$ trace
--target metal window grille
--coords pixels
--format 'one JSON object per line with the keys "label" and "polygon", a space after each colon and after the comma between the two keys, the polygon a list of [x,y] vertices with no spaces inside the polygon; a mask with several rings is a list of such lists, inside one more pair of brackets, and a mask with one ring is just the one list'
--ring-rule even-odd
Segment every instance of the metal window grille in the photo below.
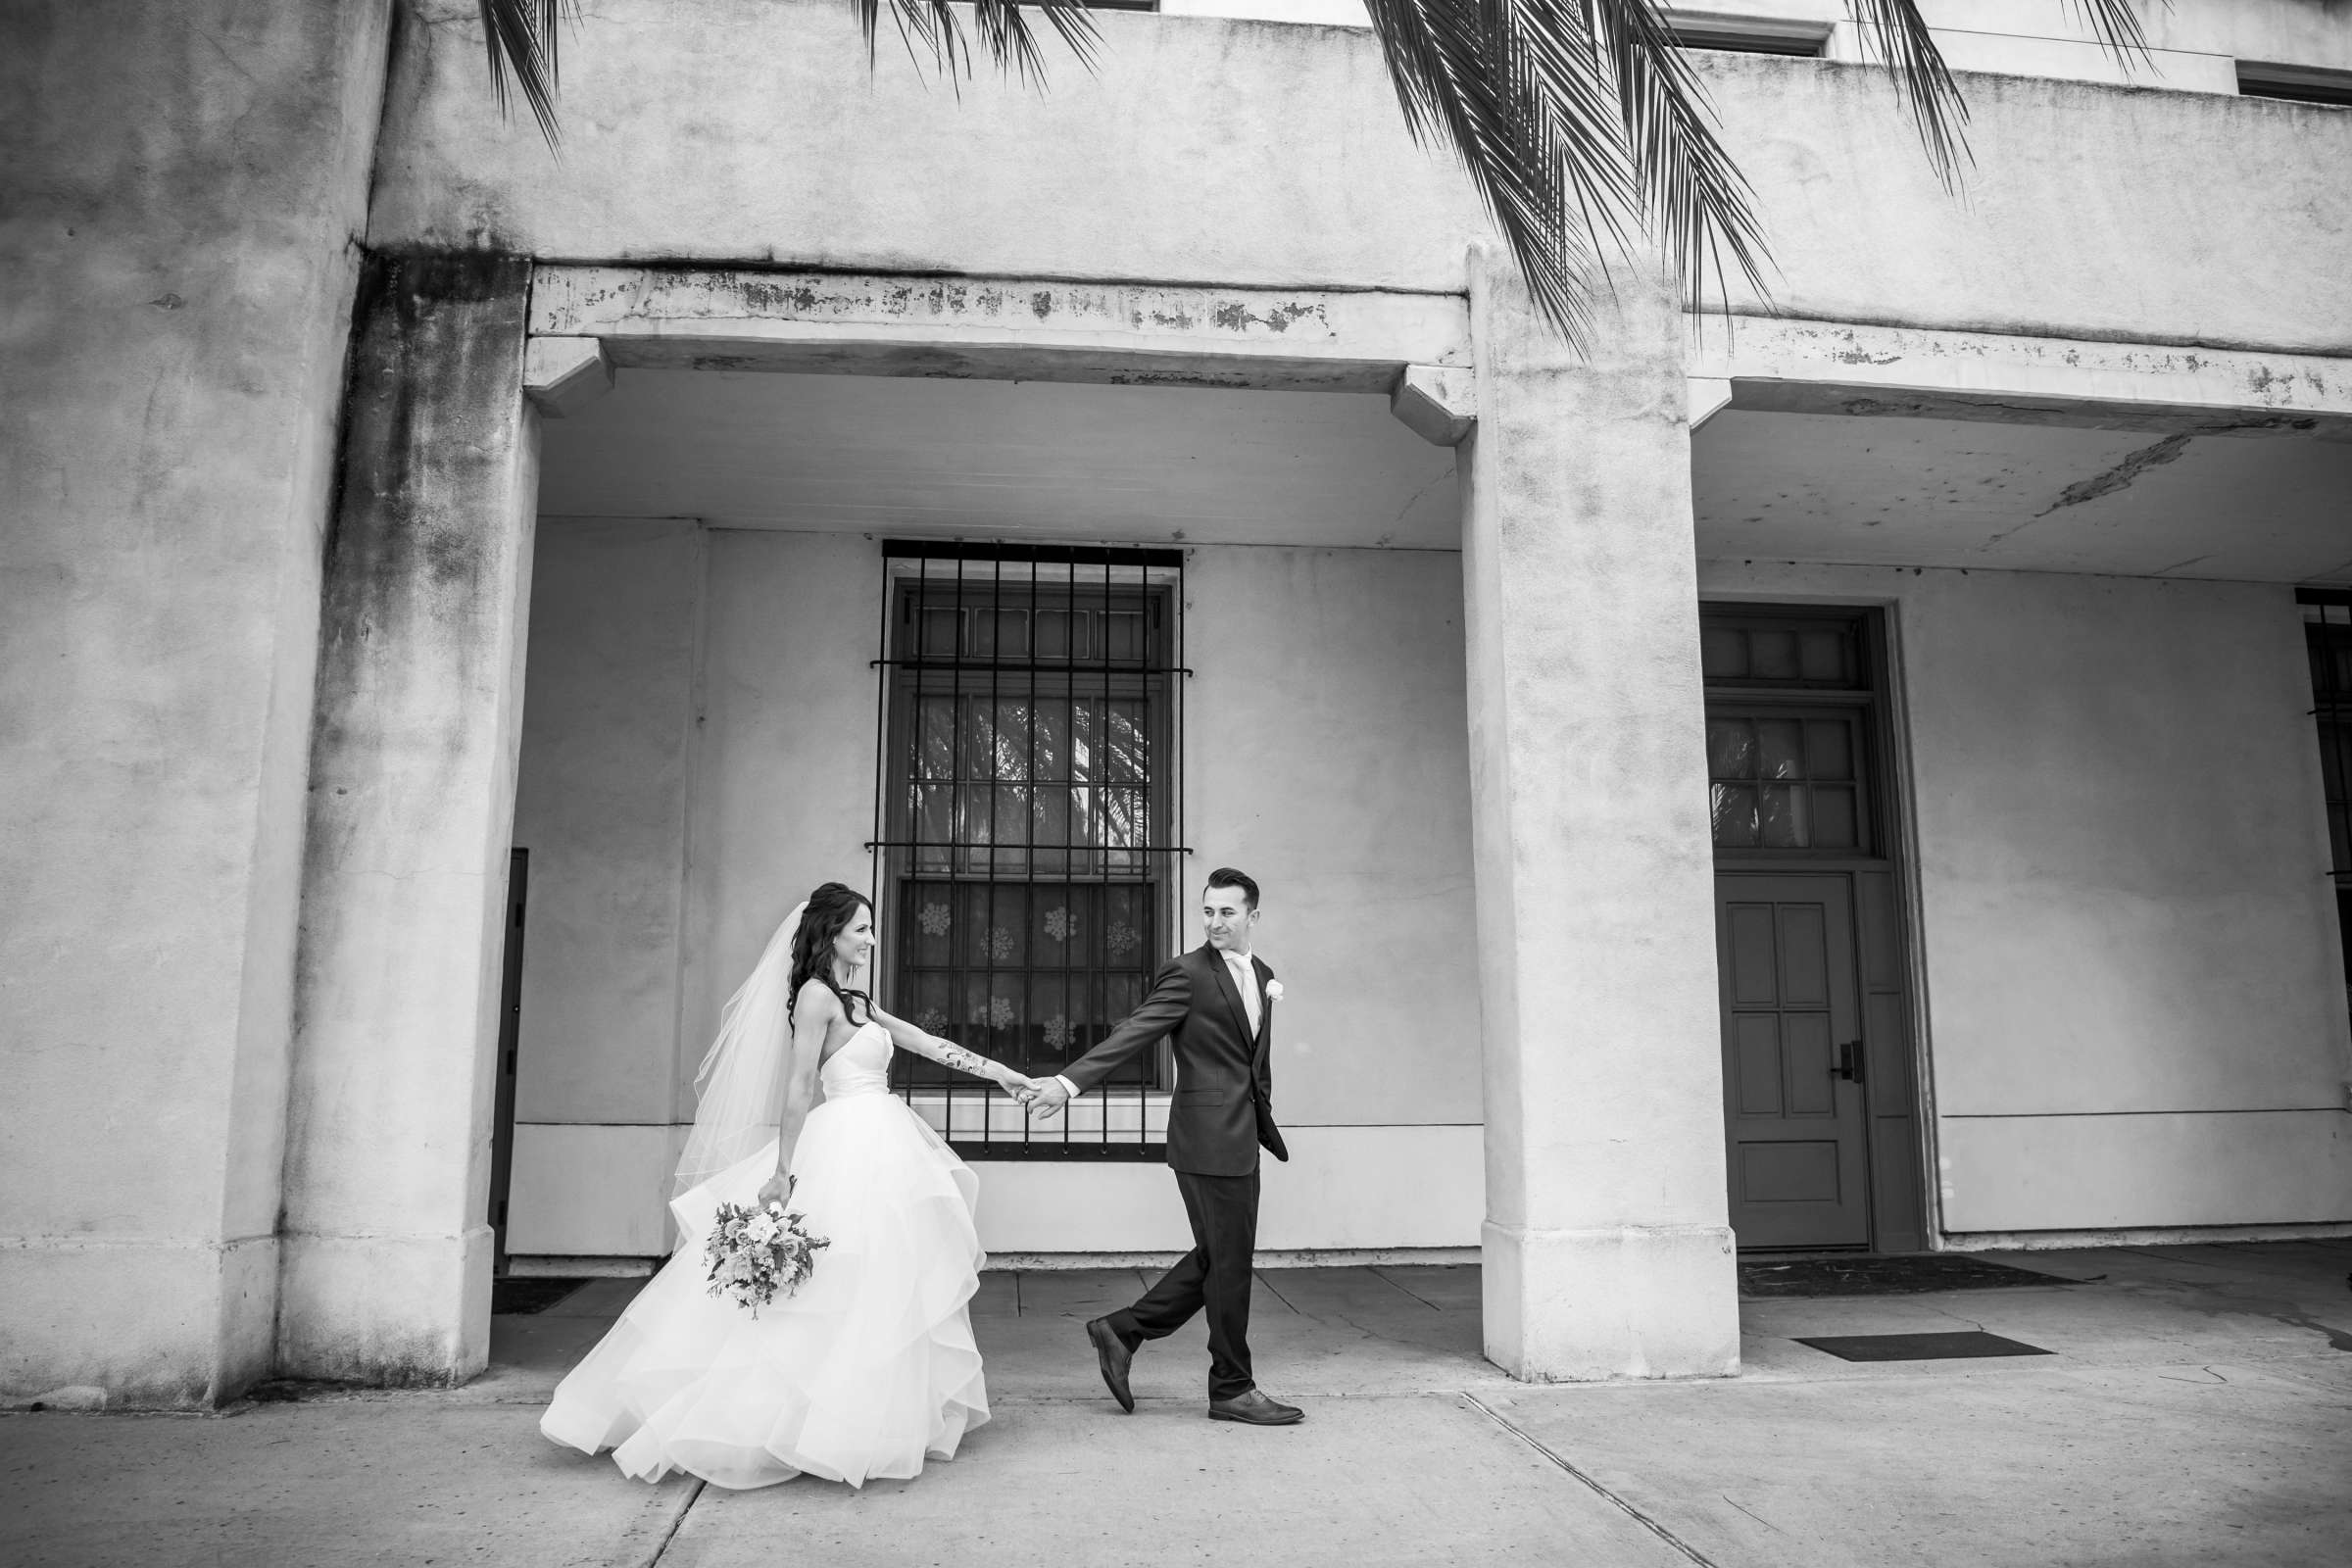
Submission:
{"label": "metal window grille", "polygon": [[1717,850],[1841,857],[1878,854],[1870,783],[1872,689],[1863,616],[1702,609],[1701,651],[1707,697],[1707,739],[1713,842]]}
{"label": "metal window grille", "polygon": [[2352,590],[2303,589],[2296,595],[2304,614],[2330,851],[2328,873],[2335,886],[2346,973],[2348,1004],[2352,1004]]}
{"label": "metal window grille", "polygon": [[[1181,551],[889,541],[884,545],[884,620],[878,668],[884,696],[873,879],[884,905],[882,1004],[909,1021],[1037,1077],[1051,1074],[1085,1053],[1138,1004],[1168,951],[1183,834],[1179,759],[1183,700]],[[894,1062],[895,1088],[964,1158],[1159,1158],[1164,1152],[1169,1069],[1165,1050],[1039,1126],[994,1087],[903,1053]]]}

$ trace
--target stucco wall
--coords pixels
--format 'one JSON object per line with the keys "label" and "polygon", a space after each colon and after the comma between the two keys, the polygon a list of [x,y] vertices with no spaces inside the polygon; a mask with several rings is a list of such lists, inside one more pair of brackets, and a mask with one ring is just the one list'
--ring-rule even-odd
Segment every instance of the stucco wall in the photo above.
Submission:
{"label": "stucco wall", "polygon": [[[1446,552],[1246,549],[1198,549],[1187,564],[1187,659],[1199,672],[1186,699],[1188,825],[1198,870],[1231,862],[1257,878],[1266,896],[1257,948],[1285,981],[1278,1104],[1284,1119],[1303,1125],[1479,1124],[1481,1115],[1477,952],[1471,869],[1460,556]],[[1187,946],[1200,940],[1188,911]]]}
{"label": "stucco wall", "polygon": [[514,843],[531,852],[519,1021],[516,1118],[519,1123],[662,1123],[669,1119],[675,1074],[669,1054],[647,1047],[677,1035],[688,772],[695,707],[705,533],[690,523],[564,519],[545,522],[536,569]]}
{"label": "stucco wall", "polygon": [[880,576],[870,545],[851,537],[705,529],[689,521],[547,520],[539,543],[516,842],[532,852],[533,898],[526,932],[510,1250],[527,1254],[649,1254],[666,1250],[664,1209],[678,1124],[692,1119],[694,1072],[724,1002],[791,905],[821,880],[865,881],[872,815],[874,599]]}
{"label": "stucco wall", "polygon": [[10,1109],[0,1145],[0,1299],[8,1302],[0,1393],[95,1384],[124,1402],[204,1402],[230,1396],[270,1363],[295,922],[324,524],[354,270],[384,62],[386,7],[191,0],[164,7],[11,6],[0,60],[0,1068]]}
{"label": "stucco wall", "polygon": [[2086,576],[1713,563],[1701,568],[1702,594],[1891,605],[1908,745],[1944,1230],[1960,1233],[2352,1220],[2352,1066],[2301,621],[2286,587]]}
{"label": "stucco wall", "polygon": [[[902,60],[869,71],[854,26],[819,0],[616,0],[565,46],[569,136],[558,165],[525,123],[501,127],[488,104],[465,0],[435,0],[447,22],[416,31],[397,73],[369,229],[375,244],[500,244],[553,260],[697,260],[1064,277],[1464,290],[1464,246],[1484,222],[1458,171],[1406,136],[1374,38],[1360,28],[1107,14],[1101,74],[1062,69],[1043,95],[985,78],[956,94],[928,88]],[[1960,200],[1938,187],[1890,90],[1872,70],[1839,62],[1709,53],[1697,59],[1776,246],[1779,305],[1804,318],[2330,351],[2352,346],[2352,286],[2338,261],[2352,224],[2352,117],[2324,108],[2198,93],[1996,75],[1964,75],[1975,163]]]}
{"label": "stucco wall", "polygon": [[[648,1256],[666,1248],[662,1210],[677,1123],[692,1117],[691,1074],[724,999],[793,901],[822,878],[864,882],[871,826],[878,555],[861,536],[699,528],[695,523],[544,520],[539,538],[517,842],[533,851],[510,1250],[524,1254]],[[1277,1064],[1278,1103],[1298,1157],[1269,1179],[1264,1245],[1282,1249],[1473,1246],[1481,1213],[1478,1034],[1469,865],[1458,559],[1445,552],[1196,549],[1188,568],[1188,820],[1198,868],[1232,860],[1266,886],[1263,951],[1289,986]],[[1009,1252],[1161,1250],[1188,1245],[1174,1189],[1155,1165],[990,1164],[983,1166],[983,1244]]]}

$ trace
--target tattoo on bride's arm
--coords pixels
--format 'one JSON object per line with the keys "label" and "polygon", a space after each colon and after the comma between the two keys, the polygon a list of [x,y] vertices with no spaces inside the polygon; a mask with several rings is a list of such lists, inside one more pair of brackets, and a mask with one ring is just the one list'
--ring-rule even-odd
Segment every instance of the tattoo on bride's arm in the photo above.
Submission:
{"label": "tattoo on bride's arm", "polygon": [[985,1058],[944,1040],[932,1036],[930,1054],[933,1059],[957,1070],[977,1076],[985,1076],[992,1062]]}

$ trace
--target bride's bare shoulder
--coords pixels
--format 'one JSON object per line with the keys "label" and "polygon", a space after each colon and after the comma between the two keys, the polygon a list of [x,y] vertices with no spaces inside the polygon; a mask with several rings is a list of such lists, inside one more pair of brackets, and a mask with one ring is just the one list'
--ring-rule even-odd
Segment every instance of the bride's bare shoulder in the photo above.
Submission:
{"label": "bride's bare shoulder", "polygon": [[804,982],[795,999],[793,1010],[796,1019],[812,1021],[820,1019],[829,1020],[843,1014],[842,1003],[833,990],[817,977],[811,977]]}

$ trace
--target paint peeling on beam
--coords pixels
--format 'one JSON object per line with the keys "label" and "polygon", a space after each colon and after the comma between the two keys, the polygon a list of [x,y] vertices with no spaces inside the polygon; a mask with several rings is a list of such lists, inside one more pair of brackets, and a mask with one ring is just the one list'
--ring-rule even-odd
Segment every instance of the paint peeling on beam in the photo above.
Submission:
{"label": "paint peeling on beam", "polygon": [[1185,385],[1387,391],[1403,364],[1468,365],[1468,309],[1461,296],[1362,291],[1265,290],[1038,280],[707,270],[542,266],[533,273],[532,334],[599,339],[614,365]]}
{"label": "paint peeling on beam", "polygon": [[2328,437],[2352,436],[2352,359],[1885,326],[1711,317],[1692,318],[1697,344],[1689,374],[1732,381],[1734,409],[1873,417],[1931,417],[2169,433],[2209,433],[2218,420],[2243,435],[2317,433]]}
{"label": "paint peeling on beam", "polygon": [[2315,415],[2270,414],[2216,419],[2217,409],[2206,406],[1936,391],[1894,393],[1838,382],[1732,380],[1730,407],[1745,412],[1790,413],[1862,417],[1920,418],[2133,432],[2260,435],[2307,434],[2326,426],[2352,430],[2352,418]]}

